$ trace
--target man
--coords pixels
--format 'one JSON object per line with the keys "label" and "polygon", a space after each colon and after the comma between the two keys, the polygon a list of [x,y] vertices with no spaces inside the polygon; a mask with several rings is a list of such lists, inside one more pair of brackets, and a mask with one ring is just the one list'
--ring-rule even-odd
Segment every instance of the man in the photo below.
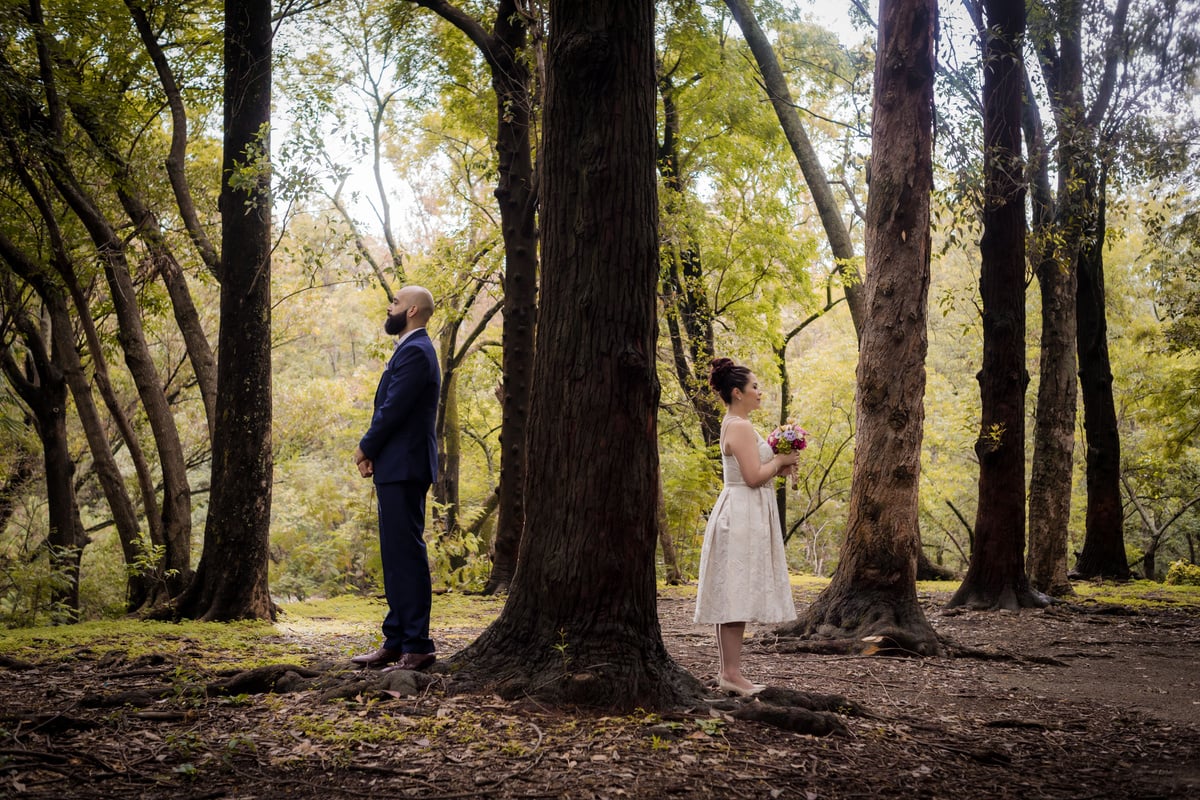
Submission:
{"label": "man", "polygon": [[385,593],[389,609],[382,626],[384,641],[378,650],[351,658],[354,663],[370,668],[425,670],[435,662],[434,645],[429,636],[431,600],[431,579],[423,533],[426,495],[438,471],[435,425],[440,379],[437,354],[424,327],[435,309],[431,292],[419,286],[405,286],[396,294],[388,309],[385,332],[400,337],[377,388],[371,424],[355,450],[354,459],[362,476],[375,478]]}

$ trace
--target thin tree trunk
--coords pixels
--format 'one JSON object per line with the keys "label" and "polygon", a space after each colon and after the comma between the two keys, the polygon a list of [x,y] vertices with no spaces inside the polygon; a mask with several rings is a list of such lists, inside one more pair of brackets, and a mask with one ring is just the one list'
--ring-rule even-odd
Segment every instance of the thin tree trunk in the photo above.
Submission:
{"label": "thin tree trunk", "polygon": [[660,470],[658,483],[656,513],[659,547],[662,554],[665,573],[665,581],[670,585],[682,585],[685,581],[667,519],[665,498]]}
{"label": "thin tree trunk", "polygon": [[104,155],[114,173],[113,180],[119,200],[140,236],[145,242],[156,271],[167,288],[175,318],[181,332],[205,410],[210,441],[215,427],[216,379],[216,360],[202,325],[181,267],[166,243],[158,217],[143,197],[133,189],[130,166],[111,140],[111,136],[94,114],[91,107],[73,97],[70,105],[74,116]]}
{"label": "thin tree trunk", "polygon": [[[57,285],[47,280],[34,263],[23,255],[9,239],[0,233],[0,255],[41,297],[49,319],[55,357],[60,361],[61,373],[70,391],[93,458],[93,467],[110,508],[127,568],[132,568],[138,563],[141,552],[140,534],[137,515],[107,438],[78,352],[66,300]],[[140,607],[151,598],[153,581],[148,573],[129,570],[127,608],[132,611]]]}
{"label": "thin tree trunk", "polygon": [[737,22],[757,62],[767,93],[798,163],[815,204],[839,272],[843,275],[845,296],[856,333],[861,341],[868,299],[854,265],[855,256],[852,241],[817,154],[809,139],[799,116],[772,45],[759,24],[748,0],[726,0],[726,4]]}
{"label": "thin tree trunk", "polygon": [[[1077,390],[1076,361],[1076,289],[1082,208],[1081,179],[1085,166],[1076,136],[1060,136],[1057,151],[1058,174],[1057,199],[1051,195],[1048,172],[1048,155],[1040,116],[1027,80],[1025,107],[1025,128],[1030,153],[1033,218],[1032,255],[1041,296],[1041,331],[1038,392],[1028,509],[1029,533],[1026,567],[1032,586],[1050,597],[1073,594],[1067,571],[1069,530],[1073,480]],[[1079,36],[1081,25],[1079,4],[1063,4],[1056,26],[1061,42],[1055,57],[1042,59],[1042,72],[1048,86],[1058,125],[1078,125],[1083,116],[1082,80],[1083,68]],[[1041,50],[1049,52],[1051,31],[1033,32]]]}
{"label": "thin tree trunk", "polygon": [[778,630],[782,634],[844,638],[849,649],[872,651],[895,649],[925,654],[938,652],[937,639],[917,600],[915,577],[919,544],[918,491],[923,428],[930,247],[930,195],[932,187],[933,82],[935,71],[937,0],[882,0],[875,76],[872,170],[867,209],[865,298],[867,302],[857,375],[857,435],[847,531],[836,571],[830,583],[796,622]]}
{"label": "thin tree trunk", "polygon": [[515,0],[498,0],[491,35],[475,20],[444,0],[417,0],[462,30],[483,54],[489,66],[496,98],[498,178],[495,194],[499,208],[505,253],[501,402],[502,423],[498,523],[492,549],[493,565],[484,594],[505,593],[516,570],[525,520],[528,421],[537,313],[538,234],[536,220],[538,196],[533,164],[531,130],[534,103],[527,61],[528,34],[525,13]]}
{"label": "thin tree trunk", "polygon": [[[438,522],[441,536],[451,536],[455,534],[459,512],[459,489],[461,458],[461,433],[457,397],[457,368],[447,365],[452,359],[443,358],[442,400],[437,418],[436,436],[439,448],[439,467],[437,479],[432,488],[432,495],[435,502],[434,515]],[[440,337],[439,348],[443,353],[452,352],[454,345],[453,326],[448,323],[443,329]],[[451,565],[456,568],[463,564]]]}
{"label": "thin tree trunk", "polygon": [[679,121],[672,75],[658,76],[658,86],[663,105],[663,137],[659,147],[657,162],[664,188],[665,214],[670,220],[670,227],[662,234],[663,259],[668,266],[663,275],[663,306],[667,319],[676,376],[697,417],[705,446],[712,447],[719,442],[721,412],[714,394],[708,386],[705,372],[714,353],[714,333],[711,308],[704,291],[701,257],[686,225],[679,217],[683,206],[684,185],[680,174],[678,145]]}
{"label": "thin tree trunk", "polygon": [[[56,188],[86,229],[99,254],[118,321],[118,339],[156,441],[163,484],[162,515],[163,538],[166,549],[164,564],[170,593],[174,594],[184,586],[191,575],[190,562],[191,504],[185,464],[179,435],[144,335],[137,295],[129,270],[124,243],[93,198],[89,196],[67,162],[61,156],[62,147],[56,147],[45,165]],[[64,138],[65,113],[54,77],[57,67],[51,55],[57,48],[42,21],[40,1],[32,0],[31,12],[40,41],[38,51],[44,78],[49,116],[44,122],[58,143]]]}
{"label": "thin tree trunk", "polygon": [[183,223],[205,265],[219,279],[221,272],[220,257],[208,236],[198,214],[186,174],[188,123],[185,104],[179,87],[162,46],[150,22],[145,8],[136,0],[124,0],[142,42],[154,65],[171,114],[171,143],[165,166]]}
{"label": "thin tree trunk", "polygon": [[[66,426],[67,384],[56,355],[49,352],[37,326],[23,311],[16,311],[15,322],[27,345],[29,375],[23,374],[7,347],[0,348],[0,364],[13,387],[32,412],[43,451],[49,529],[46,544],[52,576],[52,616],[56,622],[77,622],[79,614],[79,566],[83,548],[87,540],[81,522],[73,484],[75,465],[70,452]],[[14,306],[10,297],[5,299],[5,305]]]}

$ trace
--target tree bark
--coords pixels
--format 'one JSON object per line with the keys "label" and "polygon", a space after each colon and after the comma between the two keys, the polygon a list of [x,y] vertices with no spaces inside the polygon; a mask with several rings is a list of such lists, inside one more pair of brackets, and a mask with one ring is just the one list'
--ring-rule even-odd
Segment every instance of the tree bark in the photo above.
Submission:
{"label": "tree bark", "polygon": [[983,89],[984,184],[980,287],[983,329],[983,361],[979,376],[982,416],[975,450],[980,464],[975,543],[966,575],[947,606],[1013,610],[1047,605],[1047,598],[1031,589],[1024,567],[1025,524],[1025,390],[1029,379],[1025,367],[1025,193],[1021,146],[1022,96],[1025,82],[1020,46],[1025,27],[1025,0],[983,0],[987,27],[980,32],[983,55]]}
{"label": "tree bark", "polygon": [[103,154],[113,172],[113,182],[119,201],[146,246],[153,264],[168,291],[176,321],[181,332],[205,410],[210,441],[214,432],[216,396],[216,360],[201,322],[182,269],[166,242],[158,217],[142,194],[134,189],[132,169],[113,141],[112,132],[106,129],[89,105],[72,96],[70,104],[74,116]]}
{"label": "tree bark", "polygon": [[[83,548],[87,541],[80,518],[73,483],[75,465],[70,452],[66,426],[67,384],[57,354],[48,350],[37,325],[23,310],[16,310],[12,317],[27,346],[27,374],[23,372],[6,346],[0,349],[0,364],[17,393],[32,412],[37,432],[42,444],[48,515],[48,535],[45,541],[52,575],[51,587],[52,617],[57,622],[77,622],[79,614],[79,566]],[[5,297],[5,305],[15,306],[11,297]]]}
{"label": "tree bark", "polygon": [[737,22],[757,62],[767,93],[811,193],[837,265],[836,270],[843,275],[845,296],[856,333],[861,343],[868,300],[861,278],[854,266],[854,251],[852,241],[817,154],[808,137],[800,118],[773,48],[758,22],[748,0],[726,0],[726,4]]}
{"label": "tree bark", "polygon": [[183,223],[205,265],[215,276],[220,277],[221,269],[220,257],[208,236],[198,214],[186,173],[188,134],[188,122],[185,104],[173,71],[145,9],[138,0],[124,0],[142,42],[155,67],[171,116],[171,143],[165,166]]}
{"label": "tree bark", "polygon": [[882,0],[875,77],[871,183],[867,208],[865,297],[867,301],[857,374],[856,442],[847,532],[836,571],[829,585],[797,621],[780,629],[781,634],[855,639],[859,650],[878,650],[878,642],[864,642],[864,637],[881,637],[890,642],[887,648],[926,654],[938,652],[937,639],[917,600],[915,578],[919,542],[918,491],[924,412],[927,300],[929,286],[931,155],[937,16],[937,0]]}
{"label": "tree bark", "polygon": [[525,531],[520,559],[505,608],[487,631],[453,660],[459,686],[483,685],[508,697],[531,695],[548,701],[614,709],[660,708],[699,697],[699,684],[673,662],[664,647],[656,611],[655,569],[657,458],[656,291],[658,272],[657,205],[655,172],[654,5],[650,0],[600,0],[584,3],[557,0],[551,3],[543,159],[543,275],[531,397]]}
{"label": "tree bark", "polygon": [[271,204],[268,135],[271,95],[272,20],[270,0],[225,0],[225,34],[224,145],[220,207],[222,215],[222,253],[217,410],[217,422],[214,439],[209,511],[205,527],[203,555],[192,582],[176,606],[180,616],[215,621],[275,617],[267,583],[273,460],[271,445]]}
{"label": "tree bark", "polygon": [[[441,400],[437,417],[436,431],[439,453],[438,476],[432,487],[432,496],[435,502],[433,513],[440,529],[439,536],[454,536],[458,523],[460,497],[459,493],[461,460],[461,433],[457,397],[458,386],[456,359],[443,355],[442,362]],[[454,353],[456,328],[453,323],[448,323],[443,328],[439,337],[439,349],[443,354]],[[452,565],[455,569],[463,564]]]}
{"label": "tree bark", "polygon": [[[1057,149],[1058,179],[1056,197],[1050,192],[1048,158],[1040,116],[1030,87],[1026,90],[1025,127],[1030,152],[1033,220],[1031,241],[1041,300],[1041,332],[1038,392],[1028,509],[1029,533],[1026,567],[1033,588],[1053,597],[1073,594],[1067,570],[1077,401],[1076,350],[1076,289],[1083,206],[1080,188],[1087,165],[1076,135],[1060,135]],[[1052,29],[1030,31],[1036,47],[1044,55],[1040,60],[1058,129],[1075,130],[1083,121],[1081,26],[1079,3],[1062,4]],[[1057,49],[1052,46],[1055,34],[1060,42]]]}
{"label": "tree bark", "polygon": [[1087,507],[1085,540],[1073,573],[1082,578],[1108,578],[1127,581],[1131,575],[1125,551],[1123,532],[1124,519],[1120,483],[1120,439],[1112,389],[1113,380],[1107,342],[1103,256],[1105,221],[1105,170],[1102,165],[1096,185],[1088,187],[1096,212],[1095,235],[1087,239],[1080,257],[1077,302],[1078,346],[1081,392],[1083,401],[1087,475]]}
{"label": "tree bark", "polygon": [[686,582],[680,565],[677,552],[667,519],[666,506],[661,475],[661,470],[658,476],[658,484],[656,492],[656,516],[658,527],[658,538],[664,564],[665,582],[670,585],[680,585]]}
{"label": "tree bark", "polygon": [[85,434],[93,461],[93,468],[109,506],[127,570],[126,609],[132,612],[140,608],[153,598],[156,570],[149,564],[149,571],[136,569],[144,555],[137,514],[107,437],[77,350],[65,299],[51,294],[45,301],[50,315],[56,350],[61,357],[64,376],[70,388],[76,411]]}
{"label": "tree bark", "polygon": [[36,468],[38,460],[37,454],[22,447],[13,455],[12,465],[0,487],[0,533],[5,530],[17,507],[17,500],[38,475]]}

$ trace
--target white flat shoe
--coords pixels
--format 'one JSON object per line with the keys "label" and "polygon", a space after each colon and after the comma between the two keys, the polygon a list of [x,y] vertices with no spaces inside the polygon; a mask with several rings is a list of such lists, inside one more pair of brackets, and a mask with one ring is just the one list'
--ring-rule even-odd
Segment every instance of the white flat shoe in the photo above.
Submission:
{"label": "white flat shoe", "polygon": [[732,693],[743,697],[747,697],[755,695],[763,691],[767,686],[759,684],[753,684],[748,688],[742,688],[720,677],[717,684],[720,691]]}

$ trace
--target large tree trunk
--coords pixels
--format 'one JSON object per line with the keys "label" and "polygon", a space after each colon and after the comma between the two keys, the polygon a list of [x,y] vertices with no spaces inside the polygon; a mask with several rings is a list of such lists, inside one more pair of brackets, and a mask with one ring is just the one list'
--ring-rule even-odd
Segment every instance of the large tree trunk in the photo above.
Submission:
{"label": "large tree trunk", "polygon": [[1131,576],[1125,551],[1123,535],[1123,510],[1120,482],[1120,439],[1112,389],[1113,377],[1108,353],[1103,258],[1105,222],[1105,171],[1102,167],[1096,184],[1088,187],[1096,210],[1094,234],[1087,239],[1080,256],[1077,303],[1078,345],[1081,393],[1083,402],[1087,476],[1087,505],[1085,541],[1073,572],[1082,578],[1102,577],[1125,580]]}
{"label": "large tree trunk", "polygon": [[674,663],[664,648],[656,612],[655,569],[657,459],[656,288],[658,272],[657,205],[655,174],[654,5],[650,0],[598,0],[588,3],[557,0],[551,4],[544,144],[543,271],[530,412],[526,521],[520,560],[504,610],[482,636],[454,659],[457,685],[483,684],[508,697],[531,695],[557,702],[621,709],[658,708],[698,696],[701,686]]}
{"label": "large tree trunk", "polygon": [[444,0],[417,0],[418,4],[430,8],[464,32],[479,49],[489,64],[497,107],[498,182],[494,192],[498,203],[505,254],[502,349],[501,426],[501,469],[497,528],[492,547],[492,568],[484,594],[494,594],[506,592],[516,568],[525,521],[525,493],[528,421],[537,311],[538,230],[535,223],[538,198],[535,181],[530,130],[534,103],[526,59],[528,38],[525,13],[515,0],[498,0],[492,34],[487,34],[479,23]]}
{"label": "large tree trunk", "polygon": [[1047,604],[1045,597],[1031,590],[1024,568],[1025,522],[1025,391],[1028,380],[1025,364],[1025,194],[1021,156],[1021,120],[1024,77],[1020,46],[1025,26],[1025,0],[984,0],[987,27],[980,32],[983,49],[983,90],[984,184],[980,287],[983,329],[983,363],[979,376],[982,418],[975,449],[980,464],[975,543],[967,573],[948,605],[1010,610]]}
{"label": "large tree trunk", "polygon": [[[271,446],[271,267],[269,141],[265,132],[270,121],[272,28],[270,0],[225,0],[225,132],[221,199],[223,263],[221,277],[217,418],[213,447],[211,490],[202,557],[194,579],[176,608],[181,616],[218,621],[253,618],[266,619],[274,616],[267,580],[273,461]],[[255,170],[253,180],[236,179],[247,168]]]}
{"label": "large tree trunk", "polygon": [[862,339],[868,296],[854,267],[854,251],[850,236],[818,156],[805,131],[772,45],[757,20],[748,0],[726,0],[726,4],[737,22],[757,62],[767,93],[813,198],[839,272],[843,275],[845,296],[856,333]]}
{"label": "large tree trunk", "polygon": [[936,637],[917,600],[915,576],[919,544],[918,492],[924,412],[927,300],[929,281],[930,237],[931,150],[937,17],[937,0],[882,0],[875,76],[872,171],[867,210],[865,295],[867,302],[857,375],[857,432],[847,533],[832,581],[797,621],[779,630],[783,633],[854,639],[862,650],[877,649],[878,642],[862,642],[863,637],[883,637],[906,651],[932,655],[938,648]]}

